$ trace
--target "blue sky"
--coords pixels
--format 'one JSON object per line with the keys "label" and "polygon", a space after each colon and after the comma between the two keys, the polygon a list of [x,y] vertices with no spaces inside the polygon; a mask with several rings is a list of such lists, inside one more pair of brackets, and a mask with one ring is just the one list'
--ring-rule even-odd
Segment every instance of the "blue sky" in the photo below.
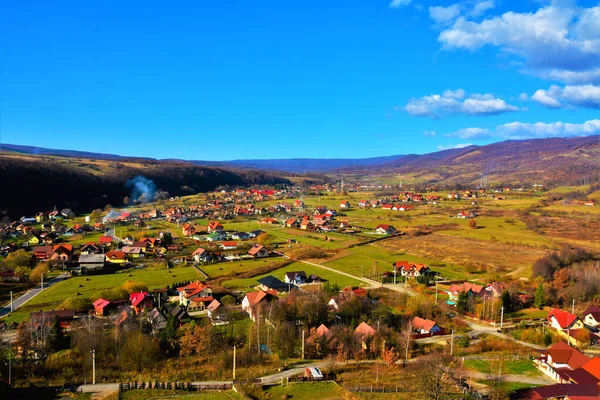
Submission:
{"label": "blue sky", "polygon": [[0,7],[0,82],[1,142],[161,158],[224,160],[242,158],[361,157],[430,152],[449,147],[534,137],[600,134],[600,2],[476,0],[462,1],[381,0],[311,1],[218,1],[74,2],[4,2]]}

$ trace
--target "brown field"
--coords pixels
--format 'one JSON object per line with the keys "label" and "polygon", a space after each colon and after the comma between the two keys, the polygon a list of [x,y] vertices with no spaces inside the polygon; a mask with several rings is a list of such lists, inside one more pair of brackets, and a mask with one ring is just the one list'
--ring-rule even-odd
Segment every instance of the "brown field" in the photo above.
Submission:
{"label": "brown field", "polygon": [[435,233],[430,235],[408,238],[406,237],[388,240],[380,243],[381,246],[393,251],[401,251],[427,259],[433,259],[444,263],[469,266],[476,268],[482,268],[490,272],[507,273],[514,275],[528,276],[531,265],[545,254],[544,250],[512,244],[469,238],[462,238]]}

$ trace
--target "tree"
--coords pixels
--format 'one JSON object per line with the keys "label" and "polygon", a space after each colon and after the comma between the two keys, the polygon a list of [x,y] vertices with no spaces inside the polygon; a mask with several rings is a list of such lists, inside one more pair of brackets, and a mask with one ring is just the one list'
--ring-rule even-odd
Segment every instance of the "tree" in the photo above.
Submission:
{"label": "tree", "polygon": [[145,368],[152,368],[160,355],[158,344],[148,336],[138,331],[133,331],[127,335],[127,336],[124,344],[120,351],[119,364],[123,370],[141,372]]}
{"label": "tree", "polygon": [[541,282],[536,290],[534,297],[534,304],[537,308],[541,310],[544,307],[545,303],[545,294],[544,290],[543,285]]}
{"label": "tree", "polygon": [[130,294],[133,293],[143,292],[147,292],[148,291],[148,287],[144,284],[139,282],[131,281],[126,281],[122,286],[122,288]]}
{"label": "tree", "polygon": [[502,293],[501,296],[502,307],[504,308],[505,312],[508,312],[512,311],[512,307],[511,298],[509,291],[505,289]]}
{"label": "tree", "polygon": [[437,356],[428,359],[421,363],[420,362],[419,368],[422,372],[417,374],[418,378],[418,382],[417,383],[421,393],[428,399],[435,400],[439,400],[447,398],[447,394],[446,392],[450,386],[452,370],[448,358]]}
{"label": "tree", "polygon": [[62,349],[65,343],[65,338],[63,329],[60,325],[60,321],[57,315],[52,322],[49,341],[49,346],[52,352],[56,352]]}
{"label": "tree", "polygon": [[47,276],[49,271],[49,267],[47,263],[40,263],[30,272],[29,276],[29,280],[34,283],[39,283],[41,280],[42,275]]}
{"label": "tree", "polygon": [[23,249],[21,249],[16,251],[9,254],[4,261],[5,266],[10,269],[14,270],[19,267],[25,267],[30,268],[34,266],[35,262],[32,254]]}
{"label": "tree", "polygon": [[383,354],[383,359],[385,363],[389,366],[394,366],[399,359],[399,354],[396,352],[394,347],[385,350]]}
{"label": "tree", "polygon": [[236,303],[236,302],[235,298],[231,295],[226,295],[222,297],[220,302],[224,305],[229,306],[235,305]]}
{"label": "tree", "polygon": [[212,353],[218,346],[216,334],[212,325],[199,325],[187,324],[183,330],[184,334],[179,340],[180,349],[181,355],[187,356],[196,354],[197,355],[202,355]]}
{"label": "tree", "polygon": [[412,341],[412,321],[409,320],[404,329],[402,330],[401,335],[401,341],[403,345],[405,354],[404,363],[405,368],[407,366],[408,360],[409,352]]}
{"label": "tree", "polygon": [[457,310],[462,314],[463,314],[469,311],[469,297],[467,293],[463,289],[458,295],[457,301],[456,304]]}
{"label": "tree", "polygon": [[568,287],[570,283],[570,274],[569,269],[565,268],[562,268],[554,273],[553,278],[552,286],[557,290],[559,290]]}
{"label": "tree", "polygon": [[476,220],[472,219],[468,222],[468,226],[472,229],[478,228],[477,227],[477,225]]}

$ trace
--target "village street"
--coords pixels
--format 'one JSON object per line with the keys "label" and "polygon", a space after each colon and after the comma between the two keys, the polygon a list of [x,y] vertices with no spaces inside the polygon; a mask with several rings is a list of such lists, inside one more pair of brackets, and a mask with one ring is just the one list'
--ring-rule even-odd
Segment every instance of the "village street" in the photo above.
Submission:
{"label": "village street", "polygon": [[[13,300],[13,311],[16,310],[30,300],[42,292],[41,285],[30,290],[18,298]],[[44,283],[44,290],[68,278],[71,275],[64,273],[49,281]],[[0,318],[4,317],[11,312],[10,302],[0,309]]]}

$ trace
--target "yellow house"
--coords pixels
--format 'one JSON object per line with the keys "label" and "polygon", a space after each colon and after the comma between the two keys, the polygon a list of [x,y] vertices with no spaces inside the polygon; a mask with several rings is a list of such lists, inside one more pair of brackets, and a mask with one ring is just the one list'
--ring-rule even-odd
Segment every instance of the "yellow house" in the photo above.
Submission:
{"label": "yellow house", "polygon": [[570,344],[578,346],[583,344],[573,336],[577,336],[578,330],[586,329],[583,322],[575,315],[565,311],[557,309],[552,309],[548,315],[548,319],[551,328],[555,329],[558,334],[562,337]]}
{"label": "yellow house", "polygon": [[106,254],[106,261],[109,263],[118,264],[122,264],[127,262],[127,256],[124,252],[115,250],[107,253]]}
{"label": "yellow house", "polygon": [[34,236],[33,236],[29,239],[28,243],[31,245],[38,245],[40,243],[40,239],[38,237]]}

